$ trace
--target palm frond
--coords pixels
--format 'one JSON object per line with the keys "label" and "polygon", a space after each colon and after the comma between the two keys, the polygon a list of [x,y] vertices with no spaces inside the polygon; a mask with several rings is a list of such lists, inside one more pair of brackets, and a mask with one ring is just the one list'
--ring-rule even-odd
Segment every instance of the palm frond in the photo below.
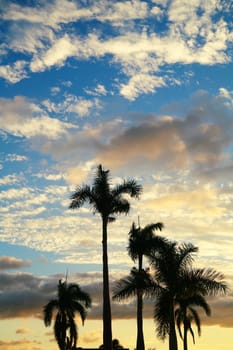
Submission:
{"label": "palm frond", "polygon": [[120,301],[134,297],[137,295],[137,287],[135,279],[132,275],[130,275],[126,277],[121,279],[117,282],[113,288],[113,294],[112,299],[115,300]]}
{"label": "palm frond", "polygon": [[154,309],[154,319],[156,323],[156,332],[158,337],[162,340],[164,340],[169,333],[170,329],[169,316],[169,307],[168,309],[169,301],[169,293],[165,292],[158,297],[157,297],[155,302]]}
{"label": "palm frond", "polygon": [[152,232],[156,230],[162,231],[163,227],[164,229],[164,224],[162,222],[158,222],[156,223],[152,223],[145,226],[142,230],[143,233],[150,232]]}
{"label": "palm frond", "polygon": [[190,311],[192,316],[190,318],[190,324],[192,320],[194,320],[196,327],[197,325],[198,334],[200,337],[201,333],[201,320],[198,314],[197,309],[196,311],[193,307],[189,307],[189,311]]}
{"label": "palm frond", "polygon": [[128,214],[128,213],[130,209],[130,204],[128,200],[124,198],[120,197],[117,197],[113,196],[112,201],[111,209],[111,213],[120,214]]}
{"label": "palm frond", "polygon": [[112,193],[114,197],[123,195],[124,194],[128,194],[130,197],[139,198],[142,192],[142,186],[139,184],[133,179],[128,179],[130,180],[124,180],[122,184],[116,185],[114,189],[113,188]]}
{"label": "palm frond", "polygon": [[95,201],[94,195],[92,190],[89,185],[85,185],[83,186],[77,186],[75,192],[71,195],[70,200],[71,198],[71,202],[69,206],[70,209],[74,209],[79,208],[83,206],[85,202],[87,202],[92,205]]}
{"label": "palm frond", "polygon": [[77,301],[73,301],[72,304],[72,309],[80,315],[82,322],[83,325],[84,323],[84,322],[86,318],[87,314],[86,310],[83,306],[82,304]]}
{"label": "palm frond", "polygon": [[185,243],[180,246],[177,247],[177,261],[179,265],[180,269],[184,269],[193,262],[193,254],[197,252],[198,251],[198,247],[195,246],[191,243]]}
{"label": "palm frond", "polygon": [[71,319],[70,317],[69,321],[70,341],[70,347],[71,349],[75,349],[76,347],[78,336],[78,332],[77,327],[72,317]]}
{"label": "palm frond", "polygon": [[69,284],[68,288],[68,292],[74,301],[75,300],[76,300],[80,302],[84,303],[85,307],[87,308],[91,307],[92,302],[91,299],[90,295],[86,292],[85,292],[80,288],[78,284],[72,283],[74,284]]}
{"label": "palm frond", "polygon": [[227,283],[224,280],[224,275],[211,268],[203,268],[201,269],[193,269],[192,272],[191,279],[196,286],[203,295],[215,295],[219,293],[223,295],[227,293],[228,289]]}
{"label": "palm frond", "polygon": [[59,305],[58,300],[52,300],[44,306],[43,310],[44,318],[44,322],[46,327],[51,325],[52,318],[54,310],[59,308]]}

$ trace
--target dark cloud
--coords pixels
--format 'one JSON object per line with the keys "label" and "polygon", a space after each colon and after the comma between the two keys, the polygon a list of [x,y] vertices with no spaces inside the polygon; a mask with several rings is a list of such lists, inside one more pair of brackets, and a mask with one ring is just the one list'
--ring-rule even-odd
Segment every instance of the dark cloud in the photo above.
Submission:
{"label": "dark cloud", "polygon": [[[41,318],[43,307],[47,302],[56,297],[58,280],[63,275],[54,275],[47,278],[37,277],[30,274],[22,273],[14,274],[0,273],[0,280],[1,291],[0,296],[0,318],[2,319],[34,317]],[[92,307],[88,312],[88,319],[98,320],[102,320],[102,284],[101,273],[86,273],[76,274],[69,277],[71,282],[78,283],[82,289],[89,293],[92,299]],[[203,318],[203,323],[210,324],[217,324],[224,327],[233,327],[232,316],[233,309],[233,296],[230,295],[226,297],[214,298],[210,299],[210,305],[213,311],[213,318]],[[136,317],[136,300],[132,299],[125,302],[112,302],[112,315],[113,319],[132,319]],[[153,299],[147,299],[144,304],[144,318],[153,318]],[[112,275],[110,279],[110,289],[112,290],[117,278]],[[23,331],[18,330],[18,333]]]}
{"label": "dark cloud", "polygon": [[0,259],[0,270],[11,269],[18,269],[26,267],[30,267],[31,266],[31,262],[16,258],[17,257],[9,256],[1,256]]}

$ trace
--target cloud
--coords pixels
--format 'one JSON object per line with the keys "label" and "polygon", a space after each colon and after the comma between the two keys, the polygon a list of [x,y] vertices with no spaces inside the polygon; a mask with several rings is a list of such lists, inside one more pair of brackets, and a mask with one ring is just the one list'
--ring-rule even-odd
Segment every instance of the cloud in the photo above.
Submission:
{"label": "cloud", "polygon": [[29,261],[24,260],[16,258],[17,257],[9,256],[0,256],[0,270],[13,269],[18,269],[31,266],[31,262]]}
{"label": "cloud", "polygon": [[19,182],[23,179],[23,175],[21,174],[9,174],[11,175],[7,175],[1,178],[0,179],[0,186],[8,185],[11,184],[15,184]]}
{"label": "cloud", "polygon": [[15,162],[20,161],[24,161],[28,160],[27,156],[25,156],[17,154],[7,154],[5,160],[8,161],[13,162],[17,161]]}
{"label": "cloud", "polygon": [[59,138],[60,136],[65,134],[69,129],[76,128],[76,126],[68,123],[62,122],[58,119],[52,118],[47,115],[45,115],[41,109],[31,101],[27,100],[25,97],[17,96],[11,99],[0,98],[1,105],[0,110],[0,127],[2,130],[15,136],[21,137],[32,138],[38,136],[53,139]]}
{"label": "cloud", "polygon": [[66,115],[70,115],[74,117],[85,117],[91,114],[91,113],[96,114],[102,107],[100,102],[98,98],[90,99],[81,98],[76,96],[72,94],[66,94],[64,100],[58,103],[57,102],[55,103],[51,100],[44,100],[42,103],[50,114],[54,112],[58,114]]}
{"label": "cloud", "polygon": [[17,349],[24,349],[29,346],[36,350],[40,350],[41,349],[38,345],[42,344],[40,342],[31,340],[24,339],[22,340],[16,340],[4,341],[0,341],[0,349],[8,350]]}
{"label": "cloud", "polygon": [[[97,19],[101,21],[105,21],[116,22],[141,18],[145,18],[147,14],[147,4],[138,0],[131,1],[111,3],[105,0],[98,1],[98,3],[91,1],[88,7],[83,5],[84,4],[72,3],[68,1],[56,0],[39,8],[33,8],[25,6],[21,6],[16,4],[10,4],[7,9],[3,17],[8,20],[19,20],[34,23],[47,23],[47,25],[56,28],[62,23],[66,23],[73,22],[77,20]],[[49,13],[54,13],[53,19],[49,17]]]}
{"label": "cloud", "polygon": [[[11,274],[0,272],[1,287],[0,314],[0,319],[25,318],[32,317],[41,318],[44,305],[57,296],[57,288],[58,280],[64,277],[63,275],[55,275],[48,278],[38,277],[28,273],[13,273]],[[81,288],[88,292],[96,290],[94,295],[99,293],[99,288],[95,289],[95,286],[90,286],[85,283],[89,283],[88,281],[96,281],[95,274],[75,274]],[[71,276],[68,277],[71,281],[75,283]],[[96,276],[98,281],[98,273]],[[97,286],[99,282],[96,285]]]}
{"label": "cloud", "polygon": [[166,85],[164,80],[162,77],[158,77],[152,76],[148,74],[135,74],[129,81],[126,85],[124,84],[121,85],[120,94],[126,98],[132,101],[136,99],[140,94],[152,93],[155,92],[155,89],[163,86]]}
{"label": "cloud", "polygon": [[93,90],[89,89],[85,89],[85,92],[90,95],[95,96],[105,95],[104,96],[107,94],[107,91],[104,85],[100,84],[97,84],[97,85]]}
{"label": "cloud", "polygon": [[144,167],[148,172],[148,167],[158,172],[165,168],[168,172],[189,170],[190,174],[199,177],[216,179],[223,173],[230,175],[231,166],[229,149],[232,143],[233,120],[232,119],[231,92],[226,89],[220,91],[215,95],[211,95],[201,89],[180,104],[163,107],[163,112],[154,115],[148,114],[123,115],[118,118],[101,123],[90,124],[86,122],[76,130],[57,140],[47,140],[40,144],[40,151],[51,156],[60,163],[63,159],[63,168],[59,169],[70,184],[78,183],[83,181],[90,170],[97,164],[102,163],[109,168],[125,170],[129,165],[136,170],[138,163],[141,164],[140,174],[144,176]]}
{"label": "cloud", "polygon": [[16,61],[11,67],[10,65],[0,66],[0,77],[4,78],[5,79],[11,83],[16,83],[28,77],[28,75],[25,68],[27,63],[25,62],[27,61]]}
{"label": "cloud", "polygon": [[29,333],[29,329],[25,328],[20,328],[16,330],[16,334],[25,334]]}
{"label": "cloud", "polygon": [[98,109],[100,108],[100,104],[97,98],[91,101],[92,100],[78,99],[77,102],[72,105],[70,105],[67,111],[70,112],[77,113],[78,116],[83,117],[89,115],[91,110],[94,109]]}
{"label": "cloud", "polygon": [[32,72],[39,72],[43,71],[48,68],[55,65],[58,66],[62,66],[68,57],[74,56],[77,50],[76,46],[72,39],[67,35],[63,36],[65,37],[60,38],[54,42],[50,49],[47,50],[45,54],[44,53],[42,57],[37,57],[32,60],[30,67]]}
{"label": "cloud", "polygon": [[[137,0],[122,2],[109,2],[102,0],[97,2],[91,2],[86,5],[80,5],[66,1],[57,0],[37,8],[10,4],[4,13],[3,18],[12,22],[10,34],[7,38],[8,45],[13,51],[29,53],[30,58],[25,61],[19,61],[10,66],[1,66],[0,75],[13,83],[27,77],[26,66],[33,72],[40,72],[55,66],[61,68],[69,58],[88,60],[94,58],[107,58],[108,63],[120,64],[124,75],[118,85],[119,93],[128,100],[136,99],[140,94],[154,93],[160,87],[177,80],[161,77],[167,65],[178,63],[185,65],[196,63],[204,65],[211,65],[219,63],[226,63],[230,61],[229,50],[229,44],[232,40],[232,34],[224,16],[227,9],[220,2],[208,4],[198,1],[191,4],[186,1],[161,2],[156,5]],[[106,36],[100,25],[99,31],[88,31],[86,35],[76,32],[75,22],[80,20],[85,24],[91,21],[96,20],[112,26],[114,30],[111,35]],[[159,25],[166,16],[169,20],[168,26],[158,32],[151,24],[155,19]],[[146,21],[146,25],[138,26],[136,21]],[[19,28],[18,21],[23,21],[24,25]],[[51,19],[48,13],[54,14]],[[74,26],[70,30],[70,22]]]}
{"label": "cloud", "polygon": [[[58,279],[65,277],[62,275],[56,275],[45,278],[26,273],[21,273],[11,274],[0,272],[1,287],[0,314],[2,319],[37,317],[41,318],[43,305],[56,297]],[[78,273],[69,276],[70,281],[74,282],[77,280],[82,289],[90,294],[93,302],[93,306],[88,313],[88,319],[93,320],[102,318],[102,272],[93,273]],[[232,297],[228,296],[226,302],[226,298],[216,297],[209,302],[213,312],[212,319],[207,318],[203,320],[204,324],[217,324],[224,327],[232,327],[232,318],[229,317],[232,312]],[[120,303],[112,302],[112,311],[113,319],[130,319],[135,318],[135,300],[128,300],[130,301]],[[144,318],[152,318],[153,300],[145,301],[144,312]],[[110,281],[111,290],[116,280],[122,277],[122,272],[117,272],[111,271]]]}
{"label": "cloud", "polygon": [[155,119],[146,121],[129,129],[113,138],[109,144],[104,146],[97,158],[109,166],[112,167],[120,166],[129,162],[129,158],[133,162],[137,162],[143,159],[151,161],[155,161],[163,167],[170,167],[184,169],[193,164],[215,164],[224,158],[223,150],[228,146],[230,141],[226,133],[220,125],[207,125],[201,123],[198,115],[191,117],[187,117],[179,120],[172,118],[159,120]]}
{"label": "cloud", "polygon": [[49,173],[51,174],[47,173],[49,174],[43,173],[39,173],[32,175],[39,178],[43,178],[50,181],[58,181],[64,179],[64,174],[58,173],[53,173],[55,174]]}
{"label": "cloud", "polygon": [[97,330],[99,331],[95,331],[89,332],[85,334],[85,333],[79,338],[79,342],[81,343],[85,343],[89,344],[94,342],[97,343],[101,344],[102,342],[101,330]]}

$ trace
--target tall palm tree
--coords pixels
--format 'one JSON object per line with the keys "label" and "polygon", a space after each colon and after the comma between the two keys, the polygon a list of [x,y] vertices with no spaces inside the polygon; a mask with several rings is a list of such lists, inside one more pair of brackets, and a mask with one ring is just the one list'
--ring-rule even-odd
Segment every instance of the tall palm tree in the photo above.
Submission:
{"label": "tall palm tree", "polygon": [[[152,249],[159,248],[163,244],[164,240],[162,237],[153,235],[155,230],[160,230],[164,227],[162,223],[158,222],[147,225],[143,228],[139,226],[137,227],[133,222],[131,229],[129,233],[129,243],[127,248],[129,256],[131,257],[133,261],[138,260],[138,273],[139,277],[143,276],[144,273],[143,268],[143,256],[149,254]],[[137,291],[137,333],[136,350],[144,350],[145,346],[143,330],[143,297],[145,285],[141,281],[140,277],[136,282],[140,282],[137,286],[136,293]]]}
{"label": "tall palm tree", "polygon": [[164,339],[168,334],[169,338],[169,350],[178,350],[175,323],[175,308],[179,303],[179,301],[188,296],[199,294],[203,297],[209,295],[214,295],[220,292],[225,293],[227,289],[226,283],[223,280],[223,275],[212,269],[192,269],[193,254],[197,252],[199,249],[190,243],[185,243],[179,246],[176,242],[168,242],[162,253],[160,252],[156,252],[150,257],[155,270],[154,276],[155,280],[155,290],[154,290],[156,297],[155,302],[154,317],[157,324],[157,333],[160,338]]}
{"label": "tall palm tree", "polygon": [[[179,306],[176,308],[175,313],[176,324],[181,338],[183,341],[183,349],[188,350],[188,343],[187,339],[188,331],[192,334],[193,343],[195,344],[195,338],[194,333],[192,327],[192,322],[196,323],[199,337],[201,334],[201,320],[199,315],[195,307],[197,306],[202,308],[205,312],[207,316],[211,316],[211,311],[210,307],[203,296],[199,294],[194,295],[179,299]],[[183,323],[183,335],[182,333],[181,326]]]}
{"label": "tall palm tree", "polygon": [[115,186],[116,187],[111,187],[109,170],[104,170],[100,164],[97,169],[92,187],[85,185],[77,187],[75,192],[71,195],[71,202],[69,207],[73,209],[82,207],[85,202],[89,204],[94,214],[99,213],[102,220],[102,248],[103,252],[102,256],[103,264],[103,340],[104,350],[108,350],[112,349],[112,336],[111,313],[109,282],[108,262],[107,243],[107,227],[108,223],[114,221],[117,214],[127,214],[130,209],[130,204],[128,200],[124,198],[124,194],[128,195],[131,197],[139,198],[142,191],[141,185],[137,184],[135,180],[131,179],[123,181],[123,183]]}
{"label": "tall palm tree", "polygon": [[76,345],[78,336],[77,329],[74,318],[76,312],[80,315],[83,325],[87,314],[86,309],[91,306],[91,299],[88,293],[84,292],[79,286],[78,284],[67,284],[67,282],[62,282],[59,279],[58,290],[58,295],[57,299],[53,299],[44,306],[44,320],[45,326],[50,326],[51,324],[54,312],[56,311],[56,314],[54,326],[54,334],[60,350],[68,350],[76,348]]}

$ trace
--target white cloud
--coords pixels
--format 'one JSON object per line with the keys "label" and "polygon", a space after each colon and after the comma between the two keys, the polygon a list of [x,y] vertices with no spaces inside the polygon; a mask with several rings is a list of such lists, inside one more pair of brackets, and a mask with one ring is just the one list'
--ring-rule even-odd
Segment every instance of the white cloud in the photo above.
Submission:
{"label": "white cloud", "polygon": [[49,49],[39,57],[38,56],[33,59],[30,65],[32,72],[44,71],[45,69],[55,65],[58,66],[62,66],[68,57],[75,56],[77,49],[76,45],[68,35],[65,35],[61,38],[57,39]]}
{"label": "white cloud", "polygon": [[55,95],[59,93],[60,91],[60,87],[55,87],[57,86],[53,87],[52,86],[51,91],[52,95]]}
{"label": "white cloud", "polygon": [[95,88],[91,90],[92,89],[85,89],[85,92],[90,95],[95,96],[106,95],[107,93],[107,91],[104,85],[100,84],[98,84]]}
{"label": "white cloud", "polygon": [[224,100],[225,105],[230,108],[231,107],[233,107],[233,91],[229,91],[228,89],[224,88],[220,88],[219,91],[219,97]]}
{"label": "white cloud", "polygon": [[25,161],[28,160],[28,157],[22,155],[16,154],[7,154],[5,160],[8,161],[12,162],[19,161],[17,162],[21,161]]}
{"label": "white cloud", "polygon": [[26,63],[27,65],[26,61],[16,61],[12,66],[8,65],[2,66],[0,66],[0,77],[1,77],[7,80],[11,83],[16,83],[23,79],[28,77],[28,75],[25,69]]}
{"label": "white cloud", "polygon": [[[157,1],[150,4],[139,0],[120,2],[110,2],[103,0],[82,5],[72,2],[58,0],[51,3],[45,4],[39,8],[35,8],[10,4],[4,14],[4,19],[10,19],[15,21],[22,20],[26,23],[20,30],[24,35],[17,35],[17,25],[11,29],[11,36],[8,40],[8,45],[14,50],[33,54],[31,62],[27,62],[32,72],[39,72],[55,66],[60,67],[71,57],[78,59],[100,58],[108,55],[112,56],[112,62],[121,64],[123,72],[129,80],[128,84],[124,83],[126,89],[132,89],[132,83],[141,74],[147,74],[150,78],[150,87],[143,87],[133,94],[135,99],[141,93],[155,92],[157,85],[155,81],[165,65],[179,63],[186,64],[198,63],[208,65],[219,63],[225,63],[229,61],[228,46],[232,40],[233,36],[221,12],[225,7],[218,1],[197,1],[175,0],[168,4],[167,1]],[[79,36],[78,32],[67,30],[64,35],[61,24],[73,23],[81,18],[84,22],[95,19],[104,22],[108,22],[115,26],[114,35],[106,37],[101,31],[90,32],[85,36]],[[135,18],[151,21],[156,14],[159,22],[162,11],[166,11],[169,21],[169,26],[162,32],[147,30],[147,25],[137,27],[134,22]],[[25,64],[23,61],[12,66],[0,66],[0,75],[13,83],[26,77]],[[123,90],[123,97],[131,99],[132,93]],[[97,89],[95,93],[106,94],[104,89]],[[218,10],[219,17],[215,16]],[[121,81],[118,86],[123,86]],[[48,16],[51,12],[54,16]]]}
{"label": "white cloud", "polygon": [[97,113],[98,110],[102,108],[100,101],[98,98],[90,99],[86,99],[70,94],[66,94],[64,98],[64,100],[62,100],[58,103],[54,103],[53,101],[49,100],[45,100],[41,103],[45,106],[48,112],[53,112],[65,115],[72,114],[70,113],[77,115],[81,117],[87,116],[92,112]]}
{"label": "white cloud", "polygon": [[135,100],[140,94],[153,93],[155,90],[157,88],[165,85],[165,80],[161,77],[152,76],[148,74],[142,74],[138,73],[140,74],[136,74],[129,80],[128,84],[122,84],[120,90],[121,95],[130,100]]}
{"label": "white cloud", "polygon": [[75,103],[70,105],[67,110],[68,112],[72,112],[77,114],[78,116],[83,117],[89,115],[91,110],[96,109],[100,109],[100,104],[98,99],[90,100],[81,99],[77,99]]}
{"label": "white cloud", "polygon": [[56,181],[64,179],[64,174],[52,174],[39,173],[32,175],[39,178],[43,178],[50,181]]}
{"label": "white cloud", "polygon": [[[80,19],[84,20],[92,18],[101,21],[119,22],[134,19],[145,18],[148,13],[148,4],[144,1],[135,0],[111,2],[105,0],[95,1],[91,1],[88,6],[83,5],[83,4],[60,0],[56,0],[50,3],[45,3],[45,5],[37,8],[33,8],[25,6],[21,6],[16,4],[10,4],[4,14],[4,19],[11,20],[13,19],[19,21],[19,20],[38,24],[44,23],[55,28],[62,23],[66,23],[73,22]],[[49,15],[53,12],[53,16]]]}
{"label": "white cloud", "polygon": [[21,181],[22,180],[22,176],[19,174],[10,174],[5,176],[1,178],[0,179],[0,185],[5,185],[14,184]]}
{"label": "white cloud", "polygon": [[68,129],[76,128],[76,126],[71,124],[62,122],[55,118],[51,118],[43,113],[39,106],[36,105],[22,96],[17,96],[12,99],[1,99],[0,112],[1,119],[0,120],[0,128],[6,132],[13,134],[15,136],[31,138],[37,136],[41,136],[52,139],[55,139],[66,133]]}

